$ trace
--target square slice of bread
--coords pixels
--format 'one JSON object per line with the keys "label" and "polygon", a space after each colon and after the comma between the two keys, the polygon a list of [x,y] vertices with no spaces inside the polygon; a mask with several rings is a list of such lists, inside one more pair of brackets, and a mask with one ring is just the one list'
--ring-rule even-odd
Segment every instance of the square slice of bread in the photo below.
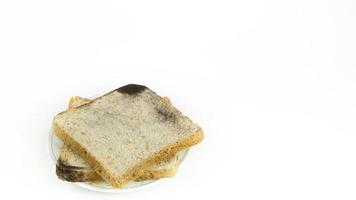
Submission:
{"label": "square slice of bread", "polygon": [[[74,182],[78,182],[93,181],[100,180],[101,178],[80,155],[73,151],[68,146],[64,144],[61,149],[61,152],[56,165],[56,173],[59,178],[66,181]],[[176,154],[170,158],[145,170],[143,175],[138,178],[144,180],[149,179],[157,179],[174,176],[178,168],[178,159]],[[92,100],[76,96],[70,99],[68,109],[72,109],[74,108],[90,102]],[[168,97],[164,97],[164,100],[169,101]]]}
{"label": "square slice of bread", "polygon": [[143,175],[145,170],[152,166],[161,162],[181,150],[194,145],[200,142],[204,136],[200,127],[192,122],[189,118],[185,116],[173,106],[147,87],[140,85],[130,84],[117,89],[76,108],[61,113],[55,116],[53,123],[53,129],[56,135],[67,145],[73,150],[81,155],[100,176],[114,187],[120,188],[128,182]]}

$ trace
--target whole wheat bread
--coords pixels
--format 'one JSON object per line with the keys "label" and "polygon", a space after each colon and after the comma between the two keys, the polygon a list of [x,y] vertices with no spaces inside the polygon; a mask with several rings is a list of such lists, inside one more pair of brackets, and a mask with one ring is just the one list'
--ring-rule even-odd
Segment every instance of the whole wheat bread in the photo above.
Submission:
{"label": "whole wheat bread", "polygon": [[168,157],[173,155],[183,149],[194,145],[200,142],[204,137],[201,128],[195,124],[169,103],[168,103],[161,97],[145,86],[130,84],[108,93],[88,103],[78,107],[61,113],[55,116],[53,123],[53,128],[56,135],[61,139],[72,149],[81,155],[100,176],[114,187],[120,188],[129,181],[141,176],[145,170],[152,166],[161,162]]}
{"label": "whole wheat bread", "polygon": [[[66,181],[75,182],[95,181],[102,179],[89,165],[80,155],[71,150],[68,146],[64,144],[61,149],[60,155],[57,161],[56,169],[56,173],[59,178]],[[174,176],[178,168],[178,163],[177,156],[175,155],[166,160],[145,170],[143,175],[138,178],[142,180],[151,179],[157,179]],[[90,102],[92,100],[76,96],[70,99],[68,109],[72,109],[74,108]],[[165,101],[169,102],[169,98],[165,97],[164,98]]]}

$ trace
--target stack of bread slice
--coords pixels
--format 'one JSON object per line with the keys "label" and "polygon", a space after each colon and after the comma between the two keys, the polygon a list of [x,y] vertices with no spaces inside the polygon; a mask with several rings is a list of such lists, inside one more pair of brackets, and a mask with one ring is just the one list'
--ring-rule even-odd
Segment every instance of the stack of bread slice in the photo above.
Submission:
{"label": "stack of bread slice", "polygon": [[129,84],[92,100],[79,97],[71,98],[68,109],[54,117],[53,126],[54,134],[64,142],[57,162],[56,173],[60,179],[72,182],[81,182],[103,180],[116,188],[121,188],[130,181],[138,179],[156,179],[174,176],[178,166],[177,153],[200,142],[204,136],[201,128],[185,116],[172,105],[168,98],[162,97],[143,85]]}

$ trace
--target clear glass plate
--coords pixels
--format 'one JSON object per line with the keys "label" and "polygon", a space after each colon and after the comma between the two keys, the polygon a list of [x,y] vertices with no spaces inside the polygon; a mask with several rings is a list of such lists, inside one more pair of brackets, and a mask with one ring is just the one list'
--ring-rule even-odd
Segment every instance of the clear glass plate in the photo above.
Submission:
{"label": "clear glass plate", "polygon": [[[75,184],[86,189],[94,191],[110,193],[126,192],[144,188],[148,186],[150,186],[157,182],[163,180],[161,179],[157,180],[134,181],[130,182],[122,188],[120,189],[116,189],[112,187],[104,181],[86,182],[79,182],[73,184]],[[52,129],[51,128],[49,135],[49,147],[50,155],[55,165],[56,163],[58,158],[59,158],[61,146],[63,145],[62,141],[55,136]],[[183,161],[187,154],[189,150],[189,149],[181,151],[177,154],[178,156],[178,162],[179,164]]]}

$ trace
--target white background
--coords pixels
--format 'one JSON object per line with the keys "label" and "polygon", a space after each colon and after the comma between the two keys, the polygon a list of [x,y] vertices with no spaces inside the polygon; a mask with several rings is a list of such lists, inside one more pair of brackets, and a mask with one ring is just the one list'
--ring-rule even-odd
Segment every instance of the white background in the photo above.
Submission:
{"label": "white background", "polygon": [[[275,0],[215,0],[145,1],[41,0],[1,0],[0,5],[0,124],[1,130],[0,151],[0,199],[22,198],[43,199],[207,199],[326,199],[356,199],[356,0],[301,0],[297,1]],[[49,128],[54,115],[65,109],[68,99],[74,95],[91,97],[105,93],[127,83],[145,84],[163,96],[169,96],[175,105],[204,128],[206,139],[192,150],[175,177],[141,191],[122,194],[105,194],[88,191],[75,185],[58,180],[55,174],[55,166],[49,156],[47,145]]]}

